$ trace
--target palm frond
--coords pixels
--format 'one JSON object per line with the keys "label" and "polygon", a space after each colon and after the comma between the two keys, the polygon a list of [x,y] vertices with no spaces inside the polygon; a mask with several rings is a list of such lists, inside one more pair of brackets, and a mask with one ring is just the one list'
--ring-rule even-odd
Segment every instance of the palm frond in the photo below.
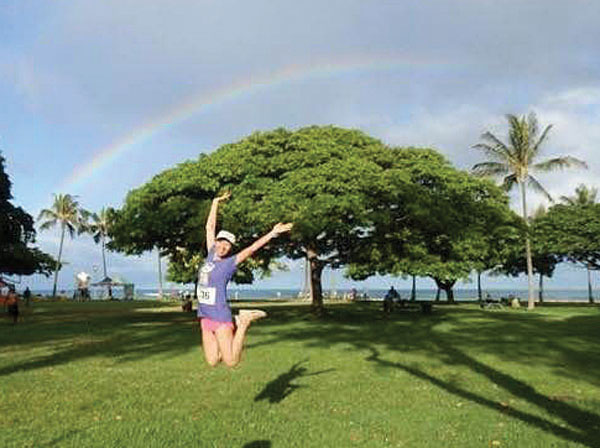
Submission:
{"label": "palm frond", "polygon": [[496,176],[508,174],[510,172],[510,168],[508,164],[499,162],[481,162],[473,166],[472,171],[475,175],[480,176]]}
{"label": "palm frond", "polygon": [[52,210],[48,209],[45,209],[41,210],[38,216],[38,221],[45,219],[49,220],[54,219],[58,218],[57,217],[56,213]]}
{"label": "palm frond", "polygon": [[533,111],[528,114],[527,119],[527,125],[529,132],[530,139],[534,141],[537,136],[539,131],[539,126],[536,114]]}
{"label": "palm frond", "polygon": [[546,127],[537,141],[533,146],[530,151],[530,160],[533,160],[538,153],[542,145],[547,139],[548,134],[551,129],[553,128],[553,124],[551,124],[546,126]]}
{"label": "palm frond", "polygon": [[526,124],[523,119],[509,113],[506,117],[509,123],[509,141],[514,153],[514,157],[522,163],[527,161],[527,143],[528,137],[527,135]]}
{"label": "palm frond", "polygon": [[502,186],[502,187],[506,192],[510,191],[517,182],[518,180],[516,174],[512,174],[508,176],[507,176],[503,179]]}
{"label": "palm frond", "polygon": [[571,156],[562,156],[564,157],[559,157],[535,164],[531,168],[535,170],[544,171],[550,171],[558,169],[562,169],[566,168],[575,167],[587,169],[588,167],[587,163]]}
{"label": "palm frond", "polygon": [[588,187],[584,184],[580,184],[575,191],[575,195],[570,197],[565,196],[561,196],[561,201],[566,204],[571,206],[580,205],[592,205],[596,203],[597,196],[598,190],[594,187]]}
{"label": "palm frond", "polygon": [[501,160],[505,160],[510,159],[512,155],[509,149],[504,142],[503,142],[491,132],[487,131],[482,134],[481,139],[485,141],[474,145],[473,144],[473,148],[482,150],[488,154],[498,158]]}
{"label": "palm frond", "polygon": [[533,176],[529,175],[527,181],[529,186],[533,188],[536,191],[546,196],[546,197],[550,202],[554,202],[553,198],[551,196],[548,192]]}
{"label": "palm frond", "polygon": [[572,205],[570,206],[576,205],[576,203],[574,199],[570,197],[562,195],[560,198],[560,201],[567,205]]}
{"label": "palm frond", "polygon": [[45,230],[49,229],[53,227],[57,224],[58,221],[55,219],[51,220],[48,220],[41,224],[40,227],[41,230]]}
{"label": "palm frond", "polygon": [[73,223],[69,222],[64,222],[64,224],[71,238],[74,238],[77,228],[76,227]]}

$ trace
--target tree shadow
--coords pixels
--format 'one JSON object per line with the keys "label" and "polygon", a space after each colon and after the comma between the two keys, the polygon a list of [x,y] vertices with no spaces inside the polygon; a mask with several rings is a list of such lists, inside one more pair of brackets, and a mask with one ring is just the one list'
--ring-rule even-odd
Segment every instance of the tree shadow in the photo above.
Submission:
{"label": "tree shadow", "polygon": [[[431,317],[414,314],[397,315],[388,322],[380,320],[378,311],[362,306],[355,309],[340,309],[317,322],[310,322],[288,329],[277,328],[266,340],[257,344],[269,344],[284,340],[299,342],[308,347],[330,347],[337,344],[350,345],[350,349],[367,350],[371,352],[367,360],[383,367],[400,369],[457,396],[516,419],[568,441],[592,447],[600,447],[600,416],[569,403],[563,398],[546,396],[524,381],[483,363],[465,351],[492,355],[501,361],[519,362],[530,367],[552,368],[560,376],[571,376],[597,384],[598,380],[596,366],[600,366],[600,353],[597,347],[597,329],[600,323],[600,316],[593,314],[564,317],[553,315],[548,316],[517,312],[487,313],[471,308],[437,310]],[[384,360],[379,354],[377,347],[404,354],[413,352],[449,366],[461,366],[486,379],[510,394],[545,413],[547,417],[525,412],[465,389],[456,384],[431,375],[424,370],[409,364]]]}
{"label": "tree shadow", "polygon": [[538,406],[550,414],[559,417],[569,424],[573,429],[561,426],[546,419],[511,407],[507,404],[494,401],[472,392],[466,390],[452,383],[433,376],[416,367],[401,363],[382,360],[377,349],[370,347],[371,355],[364,359],[383,367],[400,369],[420,379],[428,382],[452,394],[493,410],[500,412],[567,440],[585,445],[591,448],[597,447],[600,440],[600,419],[597,415],[559,401],[555,401],[538,393],[529,385],[497,370],[483,364],[456,350],[450,349],[448,355],[459,362],[469,366],[475,371],[482,374],[499,386],[516,396]]}
{"label": "tree shadow", "polygon": [[314,376],[336,370],[334,369],[328,369],[311,373],[307,373],[307,368],[300,365],[308,361],[308,358],[293,365],[287,372],[283,373],[265,385],[262,391],[256,395],[254,401],[268,400],[272,404],[279,403],[283,400],[298,388],[307,387],[302,385],[292,384],[293,381],[301,377]]}
{"label": "tree shadow", "polygon": [[269,440],[257,440],[255,441],[249,442],[243,445],[243,448],[271,448],[272,444]]}
{"label": "tree shadow", "polygon": [[[58,317],[58,324],[50,320],[38,326],[32,326],[22,332],[19,347],[48,347],[46,353],[18,362],[12,362],[0,367],[0,376],[8,375],[12,373],[62,365],[77,360],[94,357],[104,357],[118,363],[133,361],[153,356],[178,356],[198,347],[201,341],[196,325],[189,315],[174,311],[149,312],[136,308],[135,312],[107,313],[100,315],[77,314]],[[11,342],[4,340],[2,344],[6,345]]]}
{"label": "tree shadow", "polygon": [[[563,400],[543,395],[535,389],[535,380],[531,384],[476,359],[476,355],[490,354],[501,362],[508,361],[534,368],[554,369],[554,374],[600,385],[597,370],[600,365],[600,351],[597,341],[597,329],[600,325],[600,315],[591,312],[572,316],[548,315],[512,311],[487,313],[472,307],[436,307],[433,315],[428,316],[417,313],[402,313],[382,321],[379,306],[353,304],[333,307],[323,318],[316,319],[306,307],[277,305],[269,309],[270,317],[253,330],[249,348],[290,340],[308,347],[331,347],[338,344],[346,350],[368,351],[367,361],[383,367],[400,369],[449,393],[516,419],[568,441],[580,443],[590,447],[600,446],[600,416]],[[64,315],[54,317],[52,307],[34,323],[17,327],[14,333],[0,335],[0,347],[14,344],[23,348],[49,346],[45,353],[16,362],[5,362],[0,368],[0,376],[16,372],[66,364],[74,360],[100,356],[119,362],[131,361],[153,356],[176,356],[198,347],[201,340],[191,315],[171,310],[149,310],[149,305],[134,306],[88,307],[84,305],[54,309],[65,311]],[[451,366],[462,366],[545,413],[547,418],[510,407],[435,376],[411,364],[386,360],[380,354],[380,348],[395,353],[414,354]],[[254,399],[278,403],[302,386],[296,383],[299,378],[323,374],[334,369],[309,373],[302,360],[268,383]],[[0,327],[0,332],[9,327]]]}

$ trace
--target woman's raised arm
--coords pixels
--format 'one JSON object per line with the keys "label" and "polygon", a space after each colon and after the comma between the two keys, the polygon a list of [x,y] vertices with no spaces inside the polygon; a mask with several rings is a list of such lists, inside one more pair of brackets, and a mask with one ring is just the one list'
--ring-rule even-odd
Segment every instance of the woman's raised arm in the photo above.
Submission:
{"label": "woman's raised arm", "polygon": [[218,208],[219,202],[227,200],[231,196],[231,192],[227,192],[222,195],[213,199],[211,207],[208,218],[206,224],[206,236],[207,250],[209,250],[213,247],[215,240],[216,231],[216,227]]}
{"label": "woman's raised arm", "polygon": [[288,232],[292,229],[293,225],[292,223],[277,223],[271,231],[257,240],[251,245],[239,252],[236,256],[236,264],[240,264],[268,243],[272,239],[277,237],[283,233]]}

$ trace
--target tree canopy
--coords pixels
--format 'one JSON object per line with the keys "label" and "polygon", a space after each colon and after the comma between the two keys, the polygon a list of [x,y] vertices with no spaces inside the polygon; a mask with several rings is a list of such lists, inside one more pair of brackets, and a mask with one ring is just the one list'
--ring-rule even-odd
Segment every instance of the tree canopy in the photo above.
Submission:
{"label": "tree canopy", "polygon": [[576,204],[570,205],[558,204],[550,208],[547,214],[539,220],[539,224],[536,227],[536,233],[543,244],[544,250],[557,255],[568,261],[588,266],[593,269],[600,269],[600,204],[591,203],[580,205]]}
{"label": "tree canopy", "polygon": [[313,284],[316,304],[320,304],[320,274],[325,265],[338,267],[348,262],[358,241],[373,228],[371,212],[387,193],[386,169],[394,165],[394,152],[375,139],[359,131],[330,127],[313,126],[294,131],[283,129],[256,133],[236,143],[224,145],[209,155],[201,155],[198,160],[183,163],[158,175],[145,185],[129,193],[122,209],[115,213],[110,247],[137,254],[157,246],[175,259],[204,252],[204,227],[211,199],[219,192],[226,189],[231,191],[233,197],[220,209],[219,226],[237,234],[239,248],[249,245],[279,221],[294,222],[294,229],[291,235],[273,242],[259,252],[253,261],[240,271],[241,281],[251,281],[253,271],[269,272],[271,261],[283,256],[291,258],[308,258],[315,276]]}
{"label": "tree canopy", "polygon": [[56,263],[51,256],[30,245],[35,242],[36,233],[32,216],[20,207],[14,206],[11,202],[11,181],[5,170],[5,160],[0,154],[0,274],[11,275],[31,275],[37,273],[49,276],[54,268]]}
{"label": "tree canopy", "polygon": [[[350,266],[351,276],[364,277],[377,272],[428,275],[442,282],[453,282],[465,276],[482,263],[490,264],[491,242],[502,241],[504,226],[514,226],[514,214],[509,210],[506,194],[490,182],[454,169],[443,156],[431,149],[389,147],[362,132],[330,126],[324,127],[313,126],[293,131],[282,129],[255,133],[235,143],[224,145],[209,155],[201,155],[198,160],[185,162],[156,176],[148,183],[129,193],[122,208],[114,212],[110,247],[133,255],[158,247],[178,265],[171,269],[171,278],[191,279],[198,262],[197,254],[204,254],[204,226],[212,198],[225,189],[231,191],[231,199],[220,208],[219,227],[236,233],[240,249],[250,244],[278,222],[294,222],[294,229],[290,235],[272,242],[241,270],[239,281],[251,281],[255,272],[268,272],[272,261],[284,256],[292,259],[306,258],[310,264],[313,304],[321,306],[321,273],[325,266],[337,267]],[[490,243],[480,244],[485,237]]]}
{"label": "tree canopy", "polygon": [[399,168],[407,180],[404,186],[395,190],[396,197],[391,198],[389,210],[377,220],[378,231],[371,239],[363,241],[365,259],[352,263],[348,272],[352,278],[361,279],[376,273],[383,274],[406,274],[431,277],[441,289],[445,290],[449,300],[453,300],[452,287],[458,279],[466,278],[474,271],[484,271],[493,268],[501,262],[505,245],[519,237],[519,218],[509,209],[507,194],[490,182],[470,175],[451,166],[449,162],[434,151],[410,149],[401,150],[407,163]]}

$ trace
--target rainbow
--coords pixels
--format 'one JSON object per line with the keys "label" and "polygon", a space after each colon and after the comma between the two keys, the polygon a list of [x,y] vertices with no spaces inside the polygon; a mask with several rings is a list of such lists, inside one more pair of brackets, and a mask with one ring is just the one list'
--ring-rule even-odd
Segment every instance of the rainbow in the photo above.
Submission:
{"label": "rainbow", "polygon": [[77,166],[62,184],[60,190],[69,192],[83,186],[103,169],[116,161],[124,154],[146,142],[160,132],[201,113],[205,113],[214,107],[240,99],[264,90],[299,81],[306,81],[331,78],[347,74],[359,74],[376,71],[388,71],[406,68],[425,67],[447,67],[451,64],[446,62],[422,60],[393,56],[380,56],[376,57],[354,57],[330,62],[301,65],[290,65],[263,77],[251,77],[206,94],[199,95],[177,105],[166,112],[146,123],[135,128],[112,143],[96,151],[94,156],[84,164]]}

